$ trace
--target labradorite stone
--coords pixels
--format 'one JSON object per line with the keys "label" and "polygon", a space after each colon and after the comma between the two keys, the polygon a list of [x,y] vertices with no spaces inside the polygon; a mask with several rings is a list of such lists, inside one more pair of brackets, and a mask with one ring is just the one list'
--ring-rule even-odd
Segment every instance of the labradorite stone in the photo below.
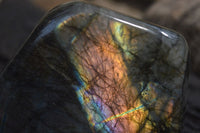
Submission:
{"label": "labradorite stone", "polygon": [[179,34],[167,29],[152,25],[143,22],[114,12],[103,8],[81,2],[65,4],[51,10],[35,29],[20,51],[17,54],[4,71],[0,78],[0,133],[7,133],[88,133],[92,132],[125,133],[132,133],[139,132],[143,133],[158,132],[177,132],[181,131],[184,113],[185,101],[184,90],[187,86],[187,67],[188,47],[183,37]]}

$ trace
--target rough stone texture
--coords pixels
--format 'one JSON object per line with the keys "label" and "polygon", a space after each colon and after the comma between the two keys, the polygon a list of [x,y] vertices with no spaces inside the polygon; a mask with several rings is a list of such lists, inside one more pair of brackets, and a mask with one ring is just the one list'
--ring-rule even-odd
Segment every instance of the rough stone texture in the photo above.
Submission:
{"label": "rough stone texture", "polygon": [[149,8],[146,12],[145,20],[146,19],[150,21],[173,29],[183,34],[188,42],[191,49],[192,61],[192,67],[195,72],[195,73],[200,75],[200,37],[199,39],[200,33],[200,22],[199,24],[200,18],[200,1],[198,0],[175,0],[177,1],[171,0],[159,0]]}
{"label": "rough stone texture", "polygon": [[158,27],[115,13],[111,11],[82,3],[75,3],[68,5],[64,5],[51,11],[34,31],[21,50],[4,72],[0,78],[0,116],[1,120],[0,127],[0,131],[5,133],[32,132],[55,132],[59,133],[66,132],[128,132],[140,132],[145,133],[152,132],[177,132],[181,129],[185,103],[184,93],[181,91],[187,87],[187,74],[186,68],[188,53],[188,48],[182,36],[171,31]]}

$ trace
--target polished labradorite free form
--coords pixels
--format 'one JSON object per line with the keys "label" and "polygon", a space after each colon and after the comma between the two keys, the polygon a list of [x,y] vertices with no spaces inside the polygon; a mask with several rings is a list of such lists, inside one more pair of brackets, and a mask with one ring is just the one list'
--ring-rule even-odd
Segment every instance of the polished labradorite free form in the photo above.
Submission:
{"label": "polished labradorite free form", "polygon": [[179,132],[181,128],[182,124],[184,109],[184,99],[183,90],[185,86],[185,80],[188,51],[188,47],[182,36],[174,32],[136,20],[102,8],[80,2],[76,2],[60,6],[54,9],[45,17],[32,34],[21,50],[3,73],[0,80],[1,97],[0,106],[1,130],[6,133],[13,132],[29,132],[34,131],[38,133],[43,132],[83,132],[134,133],[139,132],[143,133],[158,132]]}

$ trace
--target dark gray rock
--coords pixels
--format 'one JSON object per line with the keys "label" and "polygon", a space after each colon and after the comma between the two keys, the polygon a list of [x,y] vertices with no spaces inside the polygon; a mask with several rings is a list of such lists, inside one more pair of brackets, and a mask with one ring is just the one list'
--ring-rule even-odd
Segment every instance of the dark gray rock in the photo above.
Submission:
{"label": "dark gray rock", "polygon": [[185,96],[183,92],[187,87],[187,79],[188,47],[182,36],[169,30],[142,22],[137,20],[105,9],[90,5],[80,2],[60,6],[51,10],[34,31],[23,47],[2,74],[0,78],[0,131],[6,133],[47,132],[51,133],[74,132],[78,133],[85,132],[148,132],[152,131],[159,132],[177,132],[181,130],[184,114],[185,100]]}

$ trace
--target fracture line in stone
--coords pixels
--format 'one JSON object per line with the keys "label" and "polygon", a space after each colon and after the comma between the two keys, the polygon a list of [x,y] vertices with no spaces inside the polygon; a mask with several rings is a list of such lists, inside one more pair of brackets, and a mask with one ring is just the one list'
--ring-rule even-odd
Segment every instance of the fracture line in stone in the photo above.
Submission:
{"label": "fracture line in stone", "polygon": [[144,108],[144,105],[141,105],[135,108],[132,108],[127,111],[121,113],[110,117],[102,121],[101,123],[104,123],[112,120],[123,116],[133,112],[140,109]]}
{"label": "fracture line in stone", "polygon": [[[130,109],[126,111],[116,115],[114,115],[102,121],[101,123],[104,123],[112,120],[126,115],[135,111],[141,109],[145,107],[144,105],[140,105],[140,106],[133,108]],[[150,104],[155,101],[156,101],[156,98],[152,100],[149,104]]]}

